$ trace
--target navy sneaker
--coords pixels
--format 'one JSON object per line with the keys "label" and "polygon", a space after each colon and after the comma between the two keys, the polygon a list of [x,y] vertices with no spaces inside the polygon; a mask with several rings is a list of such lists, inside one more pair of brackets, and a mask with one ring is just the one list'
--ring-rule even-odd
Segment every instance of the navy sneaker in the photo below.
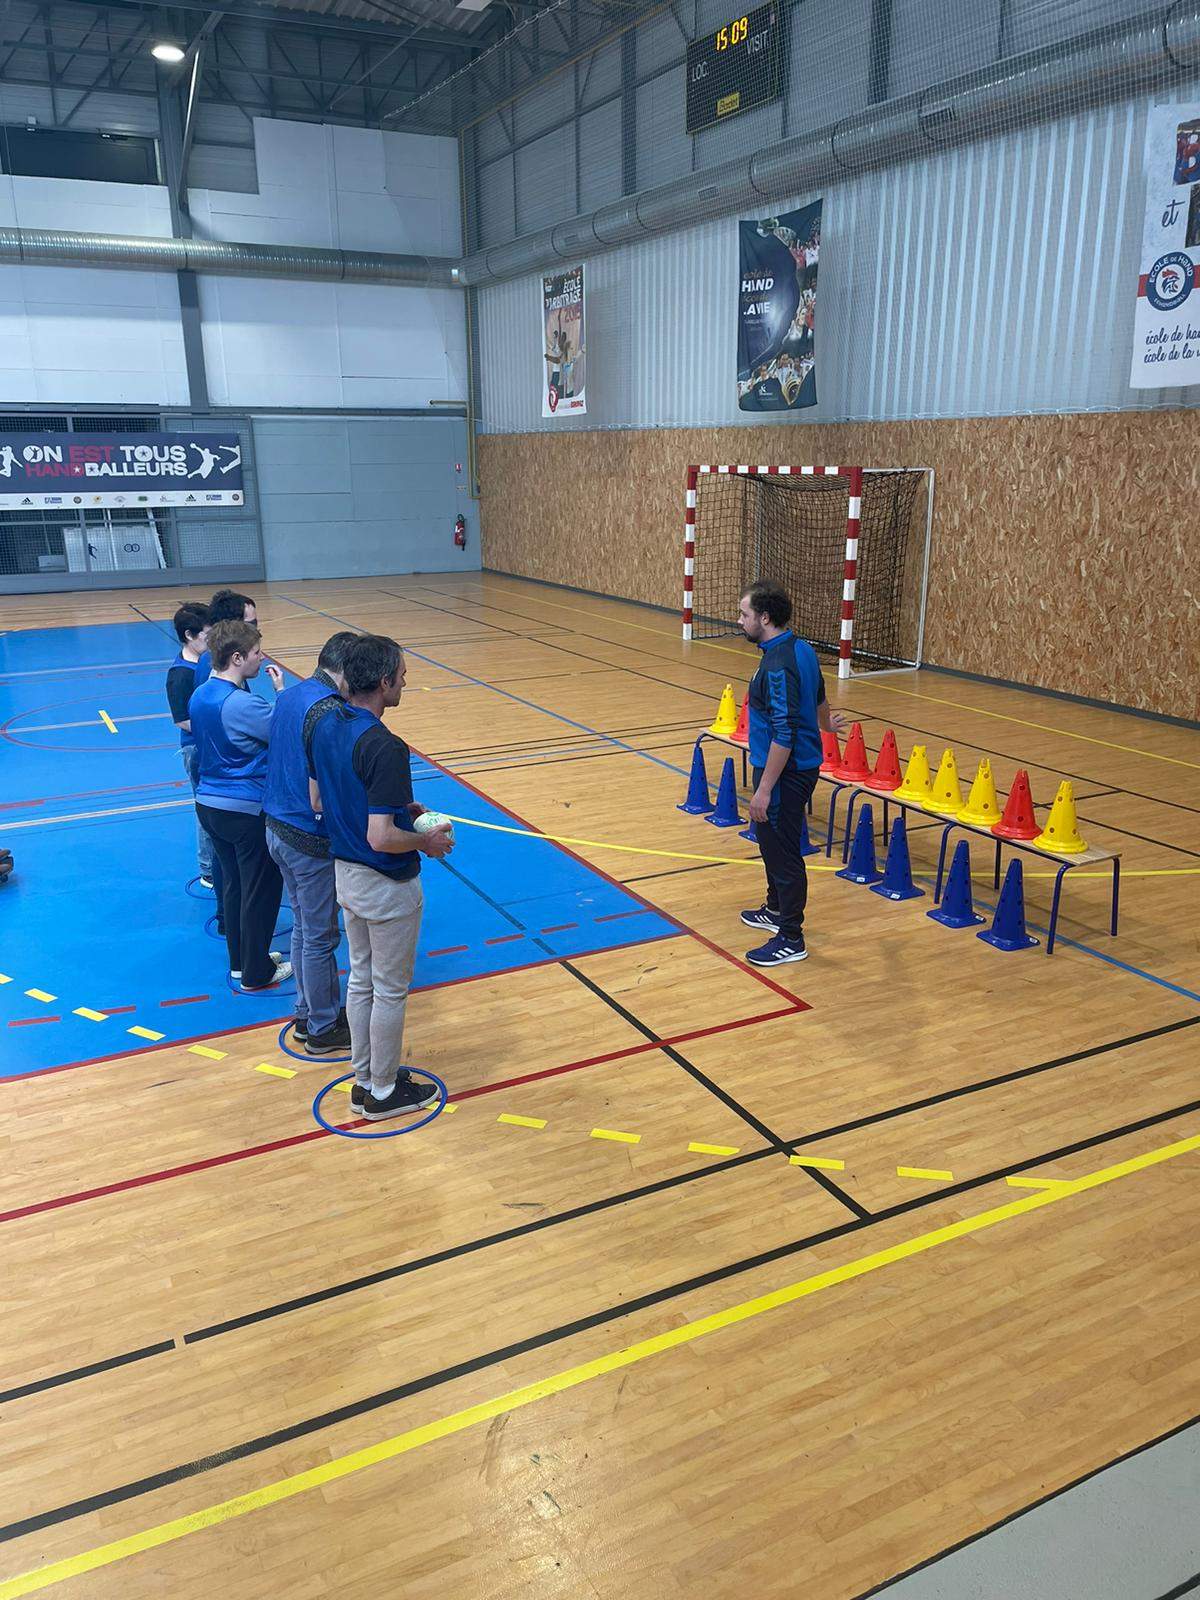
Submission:
{"label": "navy sneaker", "polygon": [[304,1044],[308,1037],[308,1024],[307,1019],[294,1018],[292,1024],[292,1031],[294,1040],[299,1043]]}
{"label": "navy sneaker", "polygon": [[793,939],[779,933],[765,944],[746,953],[746,960],[753,965],[760,967],[769,967],[806,960],[808,954],[802,934]]}
{"label": "navy sneaker", "polygon": [[740,913],[741,921],[746,925],[753,928],[777,932],[780,926],[779,913],[764,905],[756,909],[744,910]]}
{"label": "navy sneaker", "polygon": [[427,1109],[435,1105],[439,1098],[439,1091],[433,1083],[415,1081],[409,1074],[405,1073],[398,1077],[391,1093],[385,1099],[378,1099],[368,1090],[365,1094],[361,1114],[366,1120],[375,1121],[410,1112]]}

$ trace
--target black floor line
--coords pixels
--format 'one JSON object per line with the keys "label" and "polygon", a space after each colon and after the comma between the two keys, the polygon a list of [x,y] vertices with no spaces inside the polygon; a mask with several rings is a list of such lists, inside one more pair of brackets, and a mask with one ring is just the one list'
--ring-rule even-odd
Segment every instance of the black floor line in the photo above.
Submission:
{"label": "black floor line", "polygon": [[[0,1401],[58,1386],[122,1365],[301,1310],[471,1254],[709,1177],[760,1161],[779,1152],[773,1144],[720,1162],[578,1206],[548,1218],[536,1219],[405,1262],[297,1296],[185,1334],[180,1340],[129,1352],[100,1363],[50,1376],[0,1396]],[[1200,1024],[1200,1017],[1194,1017],[993,1077],[783,1142],[790,1153],[812,1143],[910,1114],[955,1099],[1089,1059]],[[966,1179],[968,1187],[978,1184]]]}
{"label": "black floor line", "polygon": [[559,748],[594,742],[601,737],[628,738],[694,730],[694,721],[659,723],[599,730],[595,733],[581,732],[558,735],[544,734],[532,739],[509,741],[492,744],[448,748],[427,752],[436,759],[442,760],[509,755],[528,750],[536,751],[549,745]]}
{"label": "black floor line", "polygon": [[641,875],[621,880],[625,885],[656,879],[722,868],[729,863],[723,862],[710,862],[677,869],[669,869],[659,872]]}
{"label": "black floor line", "polygon": [[[1200,1424],[1200,1415],[1196,1415],[1166,1431],[1108,1460],[1010,1513],[984,1528],[954,1543],[853,1597],[852,1600],[870,1600],[906,1579],[975,1544],[1106,1472],[1156,1448]],[[1186,1586],[1172,1590],[1156,1600],[1173,1600],[1174,1596],[1189,1592]],[[1200,1584],[1199,1575],[1186,1583],[1193,1588]]]}
{"label": "black floor line", "polygon": [[862,1219],[855,1218],[812,1235],[624,1301],[534,1335],[224,1449],[0,1527],[0,1544],[138,1498],[142,1495],[294,1441],[386,1407],[398,1401],[564,1341],[581,1334],[839,1238],[857,1234],[893,1218],[940,1203],[950,1197],[995,1181],[1001,1177],[1077,1153],[1200,1110],[1200,1101],[1193,1101],[1030,1159],[1006,1170],[960,1184],[947,1186]]}
{"label": "black floor line", "polygon": [[514,759],[478,767],[447,765],[450,773],[467,775],[519,770],[532,766],[568,764],[607,758],[629,758],[658,752],[689,748],[691,741],[677,739],[661,745],[640,745],[622,749],[614,748],[579,754],[541,757],[532,754],[522,759]]}
{"label": "black floor line", "polygon": [[1194,1592],[1200,1589],[1200,1573],[1196,1573],[1190,1578],[1179,1584],[1157,1597],[1157,1600],[1180,1600],[1181,1597]]}
{"label": "black floor line", "polygon": [[[726,1091],[673,1047],[662,1046],[661,1053],[672,1061],[770,1144],[780,1155],[790,1155],[789,1147],[783,1139]],[[661,1037],[600,985],[573,966],[570,961],[562,961],[561,966],[646,1038],[661,1045]],[[804,1168],[805,1172],[828,1194],[861,1220],[870,1217],[871,1213],[823,1172],[817,1169]]]}
{"label": "black floor line", "polygon": [[177,1348],[177,1343],[173,1338],[164,1341],[27,1383],[0,1393],[0,1404],[8,1403],[155,1356]]}

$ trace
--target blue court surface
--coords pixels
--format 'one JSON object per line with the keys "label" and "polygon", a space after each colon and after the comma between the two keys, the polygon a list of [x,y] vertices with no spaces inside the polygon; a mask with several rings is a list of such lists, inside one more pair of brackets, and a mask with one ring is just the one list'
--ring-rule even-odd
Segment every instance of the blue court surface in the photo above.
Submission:
{"label": "blue court surface", "polygon": [[[205,930],[215,910],[211,896],[186,887],[196,872],[194,813],[165,699],[164,672],[175,651],[159,626],[141,623],[11,633],[0,638],[0,841],[14,852],[15,872],[0,894],[0,1077],[12,1077],[260,1024],[290,1016],[291,983],[262,996],[237,995],[227,983],[224,942]],[[447,863],[423,862],[426,903],[414,984],[418,989],[678,934],[674,923],[560,848],[544,842],[464,827]],[[414,794],[427,807],[486,822],[520,827],[507,813],[414,754]],[[284,904],[276,947],[287,952],[290,912]]]}

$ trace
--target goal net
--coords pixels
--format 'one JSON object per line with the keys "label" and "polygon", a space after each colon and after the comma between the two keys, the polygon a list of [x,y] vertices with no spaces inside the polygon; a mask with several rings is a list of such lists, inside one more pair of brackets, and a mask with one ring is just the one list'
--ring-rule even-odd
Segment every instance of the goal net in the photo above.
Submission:
{"label": "goal net", "polygon": [[759,578],[779,582],[793,598],[793,630],[817,648],[839,656],[839,675],[917,666],[921,659],[933,473],[926,468],[895,469],[699,466],[689,469],[685,534],[684,637],[704,639],[736,633],[740,596]]}

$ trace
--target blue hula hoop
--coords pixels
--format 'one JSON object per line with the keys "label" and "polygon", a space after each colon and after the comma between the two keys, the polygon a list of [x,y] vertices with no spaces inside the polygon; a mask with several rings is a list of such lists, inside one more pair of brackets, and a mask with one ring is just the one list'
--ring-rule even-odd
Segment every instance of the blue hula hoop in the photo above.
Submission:
{"label": "blue hula hoop", "polygon": [[312,1103],[312,1113],[319,1126],[332,1134],[345,1138],[361,1140],[383,1139],[400,1136],[413,1132],[435,1119],[442,1111],[447,1103],[448,1091],[443,1081],[430,1072],[422,1071],[421,1077],[434,1083],[438,1088],[440,1097],[437,1105],[423,1117],[402,1127],[374,1132],[353,1133],[330,1123],[321,1114],[321,1103],[326,1095],[337,1085],[355,1077],[354,1073],[345,1074],[333,1080],[318,1091]]}
{"label": "blue hula hoop", "polygon": [[185,892],[189,897],[199,900],[210,900],[215,898],[215,890],[197,890],[200,880],[198,875],[188,880],[185,886]]}
{"label": "blue hula hoop", "polygon": [[351,1060],[351,1056],[341,1057],[327,1055],[315,1056],[308,1053],[293,1050],[286,1041],[287,1035],[294,1025],[294,1019],[284,1024],[279,1033],[278,1046],[281,1052],[293,1058],[311,1064],[315,1062],[323,1062],[329,1064],[345,1064]]}
{"label": "blue hula hoop", "polygon": [[[205,931],[209,936],[224,941],[225,935],[216,931],[217,916],[214,914],[205,921]],[[294,929],[290,925],[282,929],[277,927],[272,935],[272,939],[279,939],[290,938]]]}

